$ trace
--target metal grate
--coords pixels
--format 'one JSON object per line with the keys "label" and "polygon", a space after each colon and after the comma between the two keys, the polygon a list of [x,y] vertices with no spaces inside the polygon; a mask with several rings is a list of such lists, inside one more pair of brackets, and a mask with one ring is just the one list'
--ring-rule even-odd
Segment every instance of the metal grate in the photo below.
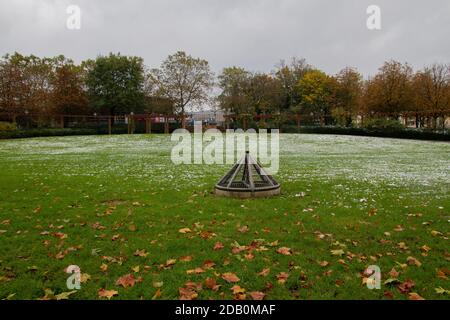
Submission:
{"label": "metal grate", "polygon": [[216,194],[220,195],[237,197],[242,198],[262,196],[272,196],[280,193],[280,185],[274,178],[266,173],[260,164],[251,157],[248,151],[247,151],[244,157],[235,164],[230,171],[226,173],[220,181],[215,185]]}

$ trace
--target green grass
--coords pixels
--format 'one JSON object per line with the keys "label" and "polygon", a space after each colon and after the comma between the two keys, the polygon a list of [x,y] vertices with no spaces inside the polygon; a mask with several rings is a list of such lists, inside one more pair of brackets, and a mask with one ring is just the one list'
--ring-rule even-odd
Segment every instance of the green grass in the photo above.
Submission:
{"label": "green grass", "polygon": [[[394,284],[382,286],[381,290],[369,290],[362,282],[362,274],[368,265],[379,265],[383,282],[390,277],[389,272],[395,266],[400,283],[410,279],[416,285],[410,290],[427,299],[450,299],[448,294],[438,294],[434,288],[450,289],[449,280],[438,276],[438,271],[449,276],[450,147],[448,143],[324,135],[281,135],[280,172],[275,176],[282,185],[282,195],[271,199],[245,200],[218,198],[211,193],[214,185],[229,167],[225,165],[205,166],[188,165],[174,166],[170,160],[170,136],[158,135],[125,136],[63,137],[0,141],[0,298],[23,299],[42,298],[47,287],[56,294],[67,292],[65,267],[76,264],[91,278],[69,299],[98,299],[99,288],[119,291],[113,299],[151,299],[156,292],[155,282],[162,282],[160,299],[179,299],[179,288],[189,281],[203,282],[203,289],[198,291],[198,299],[233,299],[232,286],[220,277],[224,272],[233,272],[241,279],[237,284],[247,290],[264,292],[267,299],[388,299],[384,292],[391,292],[394,299],[408,299]],[[261,250],[253,250],[254,259],[245,258],[247,251],[232,254],[232,245],[248,246],[257,239]],[[142,278],[142,282],[126,288],[116,285],[117,278],[130,273]],[[202,267],[205,260],[214,260],[215,266],[200,274],[186,274],[187,270]],[[216,278],[220,288],[216,291],[205,288],[204,282],[207,277]],[[278,283],[276,276],[282,271],[290,274],[285,284]],[[418,259],[422,265],[398,266],[407,263],[408,256]],[[276,252],[279,247],[290,247],[293,255],[283,255]],[[146,257],[134,256],[135,251],[144,249],[149,253]],[[271,268],[267,278],[256,274],[265,268]],[[344,255],[335,257],[330,251],[342,248]],[[172,267],[163,267],[168,259],[178,259]],[[63,257],[57,255],[68,248],[78,247]],[[225,246],[222,250],[212,250],[218,240]],[[182,262],[181,256],[192,256],[192,261]],[[179,233],[180,228],[191,228],[191,233]],[[59,231],[68,237],[62,240],[56,236]],[[99,269],[102,264],[108,265],[106,272]],[[322,267],[319,261],[327,261],[330,265]],[[248,226],[248,232],[238,231],[243,226]],[[104,229],[94,228],[97,221]],[[430,248],[425,256],[423,245]],[[139,273],[131,270],[138,265]],[[401,241],[407,248],[399,248]]]}

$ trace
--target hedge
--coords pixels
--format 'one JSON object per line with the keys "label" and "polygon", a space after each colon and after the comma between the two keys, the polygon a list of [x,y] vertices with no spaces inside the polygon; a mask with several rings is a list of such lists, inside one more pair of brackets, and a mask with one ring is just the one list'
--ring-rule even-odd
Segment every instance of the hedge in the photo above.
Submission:
{"label": "hedge", "polygon": [[[414,129],[388,130],[360,128],[334,127],[333,126],[317,127],[313,126],[309,127],[302,127],[298,128],[294,125],[290,126],[283,126],[280,132],[287,133],[322,134],[346,135],[363,136],[383,137],[407,139],[432,140],[441,141],[450,141],[450,131],[445,131],[437,132],[418,129]],[[28,130],[0,131],[0,139],[25,138],[36,137],[59,136],[88,135],[107,134],[107,128],[91,129],[66,128],[64,129],[32,129]],[[113,128],[113,134],[127,133],[121,128]]]}

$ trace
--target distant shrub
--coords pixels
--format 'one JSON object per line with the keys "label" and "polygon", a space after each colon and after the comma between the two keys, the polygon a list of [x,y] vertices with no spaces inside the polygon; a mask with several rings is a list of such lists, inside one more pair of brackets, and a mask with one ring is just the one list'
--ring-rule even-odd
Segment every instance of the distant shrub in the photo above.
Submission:
{"label": "distant shrub", "polygon": [[0,139],[24,138],[38,137],[55,136],[59,136],[82,135],[93,135],[98,133],[94,130],[90,129],[33,129],[29,130],[25,130],[5,131],[0,131]]}
{"label": "distant shrub", "polygon": [[374,119],[370,119],[364,123],[364,128],[371,130],[377,129],[382,130],[390,131],[403,130],[404,126],[397,120],[388,119],[382,118],[376,118]]}
{"label": "distant shrub", "polygon": [[0,122],[0,132],[9,132],[17,130],[17,126],[16,123],[2,122]]}

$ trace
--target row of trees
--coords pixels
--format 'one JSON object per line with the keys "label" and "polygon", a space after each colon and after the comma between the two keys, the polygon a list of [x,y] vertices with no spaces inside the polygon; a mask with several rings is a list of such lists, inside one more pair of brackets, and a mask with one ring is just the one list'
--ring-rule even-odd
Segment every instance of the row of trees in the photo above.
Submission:
{"label": "row of trees", "polygon": [[[450,112],[450,65],[436,64],[414,72],[410,66],[396,61],[386,62],[375,76],[365,80],[356,69],[346,68],[335,75],[329,75],[308,64],[304,59],[294,59],[289,63],[282,62],[270,73],[253,72],[237,67],[224,68],[216,81],[207,61],[190,56],[183,52],[177,52],[166,59],[159,68],[148,69],[141,58],[112,54],[77,64],[63,56],[51,58],[41,58],[34,56],[24,56],[17,53],[4,56],[0,61],[0,112],[16,113],[63,114],[101,114],[114,115],[128,113],[163,113],[184,116],[187,110],[194,107],[214,105],[228,113],[234,114],[237,118],[249,115],[275,115],[282,117],[288,114],[305,115],[323,124],[350,125],[355,119],[380,116],[396,119],[406,113],[417,117],[416,124],[420,125],[425,114],[434,121],[434,127],[438,118],[444,119]],[[220,89],[218,96],[212,97],[211,91],[216,84]]]}
{"label": "row of trees", "polygon": [[159,68],[149,69],[145,67],[141,58],[112,54],[85,61],[78,65],[63,56],[52,58],[41,58],[34,56],[24,56],[17,53],[4,56],[0,63],[0,112],[20,114],[26,113],[82,115],[95,113],[109,115],[127,114],[131,112],[144,113],[184,114],[189,106],[202,105],[209,99],[209,93],[215,83],[207,61],[191,57],[183,52],[177,52],[166,59]]}
{"label": "row of trees", "polygon": [[450,112],[450,65],[436,64],[414,73],[410,65],[392,61],[386,62],[375,76],[364,81],[362,75],[354,68],[345,68],[336,75],[330,76],[301,60],[293,59],[289,65],[282,62],[275,71],[269,74],[248,71],[237,67],[225,68],[219,77],[219,85],[222,91],[218,98],[221,108],[235,114],[280,114],[291,113],[304,115],[326,124],[336,123],[349,126],[356,117],[383,117],[395,119],[405,115],[418,117],[417,126],[424,117],[443,120]]}

